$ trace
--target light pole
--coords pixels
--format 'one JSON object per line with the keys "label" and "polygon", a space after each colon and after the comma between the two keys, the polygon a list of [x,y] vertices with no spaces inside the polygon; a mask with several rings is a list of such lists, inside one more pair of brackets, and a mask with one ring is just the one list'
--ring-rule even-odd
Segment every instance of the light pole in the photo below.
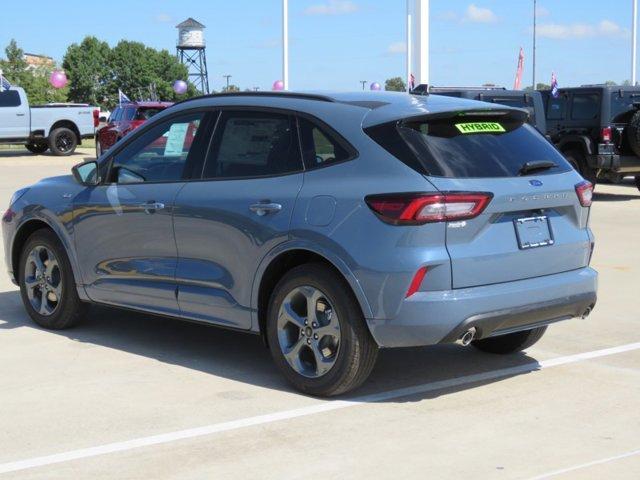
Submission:
{"label": "light pole", "polygon": [[223,78],[227,79],[226,80],[226,92],[230,91],[229,90],[230,83],[229,80],[232,76],[233,75],[228,75],[223,75]]}
{"label": "light pole", "polygon": [[632,52],[631,59],[632,63],[631,78],[631,85],[634,86],[636,85],[636,74],[637,66],[636,68],[637,58],[637,16],[638,12],[637,9],[638,5],[637,0],[632,0]]}
{"label": "light pole", "polygon": [[360,81],[360,83],[362,84],[362,88],[363,92],[365,90],[365,86],[367,82],[367,80],[363,80],[365,81]]}
{"label": "light pole", "polygon": [[537,0],[533,0],[533,41],[532,64],[532,80],[533,82],[532,86],[533,90],[536,90],[536,33],[537,5]]}
{"label": "light pole", "polygon": [[411,4],[411,0],[407,0],[406,8],[407,10],[406,38],[406,79],[407,91],[410,92],[411,90],[412,61],[412,23]]}
{"label": "light pole", "polygon": [[288,31],[288,0],[283,0],[282,7],[282,47],[283,49],[282,54],[283,58],[282,73],[282,81],[284,86],[284,90],[288,90],[289,86],[289,66]]}

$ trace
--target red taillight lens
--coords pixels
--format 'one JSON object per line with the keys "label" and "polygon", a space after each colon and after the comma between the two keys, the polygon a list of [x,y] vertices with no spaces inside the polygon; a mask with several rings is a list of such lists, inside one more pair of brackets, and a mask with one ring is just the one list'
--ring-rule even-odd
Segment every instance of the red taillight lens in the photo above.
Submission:
{"label": "red taillight lens", "polygon": [[593,191],[593,186],[589,181],[585,181],[576,185],[575,189],[580,202],[581,206],[586,207],[590,207],[592,203]]}
{"label": "red taillight lens", "polygon": [[602,142],[607,143],[611,142],[612,138],[612,131],[611,127],[605,127],[601,129],[601,138]]}
{"label": "red taillight lens", "polygon": [[93,122],[94,128],[99,126],[100,121],[99,117],[100,112],[98,109],[94,109],[93,112]]}
{"label": "red taillight lens", "polygon": [[435,194],[417,194],[413,193],[397,194],[369,195],[365,199],[366,203],[383,221],[396,225],[417,225],[426,223],[461,220],[474,218],[484,211],[493,195],[489,193],[448,192]]}
{"label": "red taillight lens", "polygon": [[427,272],[427,267],[421,267],[416,273],[408,289],[406,295],[406,299],[412,295],[418,291],[425,276]]}

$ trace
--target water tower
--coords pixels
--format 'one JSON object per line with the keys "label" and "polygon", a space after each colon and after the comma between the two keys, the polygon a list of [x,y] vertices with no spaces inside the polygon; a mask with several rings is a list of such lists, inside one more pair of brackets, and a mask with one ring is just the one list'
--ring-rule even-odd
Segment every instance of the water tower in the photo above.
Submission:
{"label": "water tower", "polygon": [[206,46],[203,29],[207,27],[190,17],[186,20],[176,26],[179,32],[177,47],[177,55],[181,63],[187,67],[189,74],[189,79],[202,94],[209,94],[209,87],[207,66],[206,59]]}

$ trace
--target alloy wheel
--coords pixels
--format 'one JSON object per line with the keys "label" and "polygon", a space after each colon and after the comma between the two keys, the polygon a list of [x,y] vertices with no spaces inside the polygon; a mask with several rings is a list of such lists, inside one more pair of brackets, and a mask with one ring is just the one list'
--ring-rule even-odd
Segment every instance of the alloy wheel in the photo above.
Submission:
{"label": "alloy wheel", "polygon": [[62,293],[62,277],[59,262],[52,250],[44,246],[36,246],[31,251],[27,257],[25,265],[24,280],[27,296],[32,307],[36,312],[43,316],[49,316],[53,314],[61,303]]}
{"label": "alloy wheel", "polygon": [[280,307],[277,322],[277,331],[280,348],[288,364],[298,373],[309,378],[318,378],[328,373],[335,364],[339,351],[341,334],[339,320],[331,302],[325,294],[314,287],[308,286],[300,286],[291,291],[285,298]]}

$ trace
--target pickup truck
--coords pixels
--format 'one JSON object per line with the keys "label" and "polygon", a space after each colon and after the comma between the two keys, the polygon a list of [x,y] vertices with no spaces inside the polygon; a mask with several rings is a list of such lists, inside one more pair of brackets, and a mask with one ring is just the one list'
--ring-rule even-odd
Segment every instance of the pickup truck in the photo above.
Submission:
{"label": "pickup truck", "polygon": [[24,144],[28,150],[35,154],[40,154],[50,149],[53,154],[59,156],[71,155],[84,138],[92,138],[99,121],[99,109],[86,105],[61,104],[55,105],[30,106],[25,92],[21,87],[12,86],[7,89],[0,89],[0,144]]}

